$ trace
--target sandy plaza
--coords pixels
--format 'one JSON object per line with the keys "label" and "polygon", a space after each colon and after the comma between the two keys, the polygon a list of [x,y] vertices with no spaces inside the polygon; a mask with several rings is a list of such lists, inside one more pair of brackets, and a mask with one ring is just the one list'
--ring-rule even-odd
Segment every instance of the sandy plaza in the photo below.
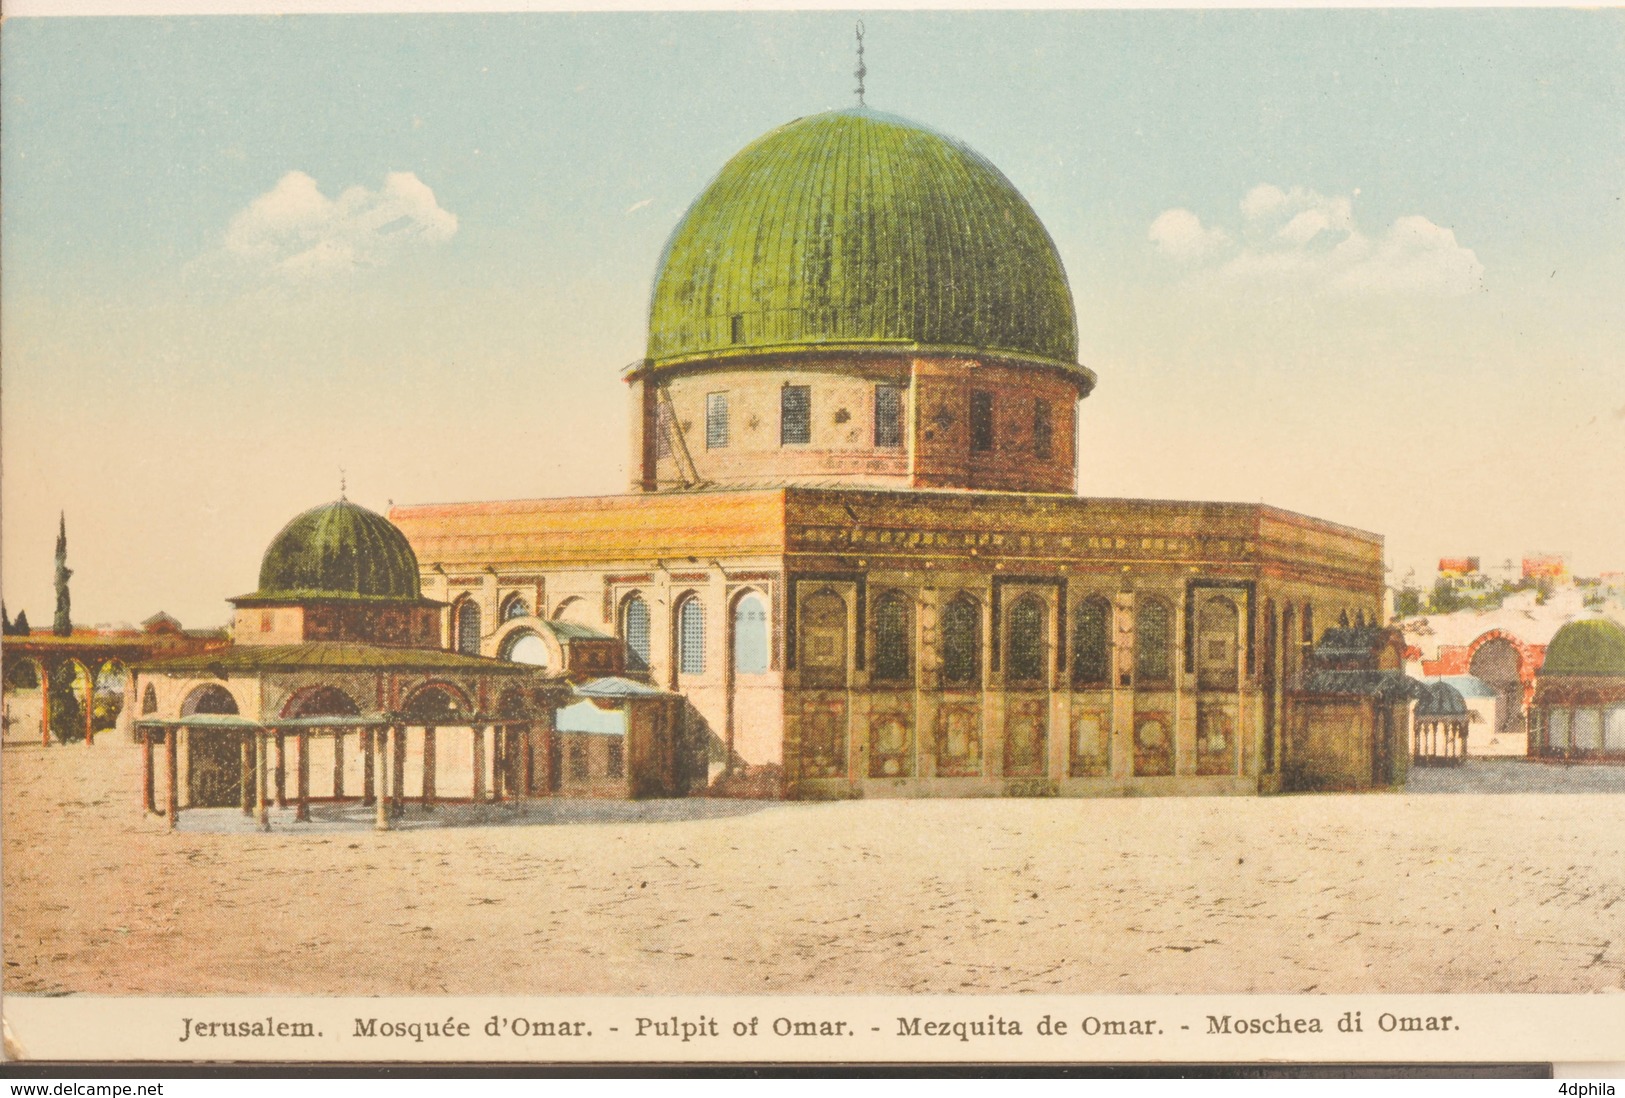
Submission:
{"label": "sandy plaza", "polygon": [[1617,793],[1324,795],[1303,797],[877,801],[815,804],[713,801],[587,804],[572,823],[568,804],[527,808],[554,815],[514,820],[511,806],[482,806],[483,819],[384,833],[280,815],[271,834],[253,833],[230,809],[195,812],[175,835],[133,797],[140,753],[108,736],[92,747],[7,744],[4,755],[4,991],[27,994],[430,994],[1325,993],[1596,993],[1625,989],[1625,804]]}

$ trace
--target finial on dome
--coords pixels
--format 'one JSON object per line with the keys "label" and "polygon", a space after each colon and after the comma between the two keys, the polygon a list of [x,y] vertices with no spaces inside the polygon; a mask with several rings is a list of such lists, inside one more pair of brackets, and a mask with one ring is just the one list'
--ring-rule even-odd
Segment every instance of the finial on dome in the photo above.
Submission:
{"label": "finial on dome", "polygon": [[340,502],[347,502],[347,484],[346,471],[342,466],[340,470],[341,487]]}
{"label": "finial on dome", "polygon": [[855,90],[859,107],[865,106],[865,86],[864,81],[868,71],[864,63],[864,42],[865,27],[861,20],[856,23],[855,28],[857,63],[854,74],[859,84]]}

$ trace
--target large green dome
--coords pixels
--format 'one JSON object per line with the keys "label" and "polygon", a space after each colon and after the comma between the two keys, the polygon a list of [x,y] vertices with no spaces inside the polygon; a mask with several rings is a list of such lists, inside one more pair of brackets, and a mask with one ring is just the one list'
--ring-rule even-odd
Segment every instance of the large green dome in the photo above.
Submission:
{"label": "large green dome", "polygon": [[1550,676],[1562,675],[1625,676],[1625,628],[1606,618],[1592,617],[1573,621],[1560,628],[1547,646],[1539,674]]}
{"label": "large green dome", "polygon": [[273,540],[264,554],[256,599],[344,598],[349,599],[418,600],[421,592],[417,558],[403,533],[383,516],[342,499],[304,512],[290,521]]}
{"label": "large green dome", "polygon": [[687,357],[807,347],[895,343],[976,351],[1001,351],[1076,366],[1077,336],[1073,301],[1056,247],[1029,204],[996,167],[966,145],[904,119],[858,107],[802,118],[768,133],[733,157],[687,212],[668,242],[653,287],[647,357],[656,365]]}

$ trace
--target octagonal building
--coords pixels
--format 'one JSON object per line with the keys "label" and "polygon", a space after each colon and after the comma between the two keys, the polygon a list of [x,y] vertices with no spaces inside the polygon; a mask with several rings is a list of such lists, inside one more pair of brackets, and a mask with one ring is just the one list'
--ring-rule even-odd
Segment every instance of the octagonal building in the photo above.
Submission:
{"label": "octagonal building", "polygon": [[692,764],[713,793],[799,797],[1235,793],[1395,784],[1403,779],[1404,729],[1327,723],[1329,707],[1290,713],[1307,658],[1325,627],[1377,625],[1384,605],[1381,537],[1264,505],[1079,497],[1077,475],[1078,410],[1097,378],[1080,360],[1075,304],[1057,247],[1020,191],[978,152],[922,125],[861,107],[798,119],[752,142],[726,164],[676,226],[654,271],[645,356],[625,374],[632,407],[627,495],[394,507],[390,516],[413,544],[426,597],[446,602],[440,641],[465,653],[517,658],[560,630],[584,629],[619,637],[631,672],[685,697]]}

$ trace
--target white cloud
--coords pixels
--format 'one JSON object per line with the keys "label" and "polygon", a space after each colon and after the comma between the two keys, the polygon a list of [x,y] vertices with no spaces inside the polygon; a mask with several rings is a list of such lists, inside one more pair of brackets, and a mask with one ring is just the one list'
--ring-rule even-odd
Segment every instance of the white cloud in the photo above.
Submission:
{"label": "white cloud", "polygon": [[1184,209],[1169,209],[1158,216],[1150,227],[1148,237],[1165,255],[1182,262],[1191,262],[1200,260],[1224,247],[1230,239],[1223,230],[1205,228],[1196,214]]}
{"label": "white cloud", "polygon": [[1299,186],[1283,189],[1268,183],[1253,187],[1242,199],[1236,247],[1223,227],[1204,228],[1195,214],[1182,208],[1165,211],[1151,225],[1150,238],[1166,256],[1188,263],[1206,260],[1205,268],[1225,280],[1246,284],[1267,284],[1342,295],[1456,295],[1468,293],[1482,285],[1483,267],[1473,250],[1460,244],[1453,231],[1417,214],[1401,217],[1379,233],[1366,233],[1355,223],[1353,199],[1360,194],[1330,196]]}
{"label": "white cloud", "polygon": [[457,233],[457,217],[440,207],[431,189],[412,172],[389,173],[379,191],[357,186],[346,189],[335,200],[324,196],[314,178],[298,170],[286,173],[271,190],[257,197],[230,221],[223,243],[224,255],[242,267],[297,280],[341,274],[382,265],[410,250],[443,243]]}

